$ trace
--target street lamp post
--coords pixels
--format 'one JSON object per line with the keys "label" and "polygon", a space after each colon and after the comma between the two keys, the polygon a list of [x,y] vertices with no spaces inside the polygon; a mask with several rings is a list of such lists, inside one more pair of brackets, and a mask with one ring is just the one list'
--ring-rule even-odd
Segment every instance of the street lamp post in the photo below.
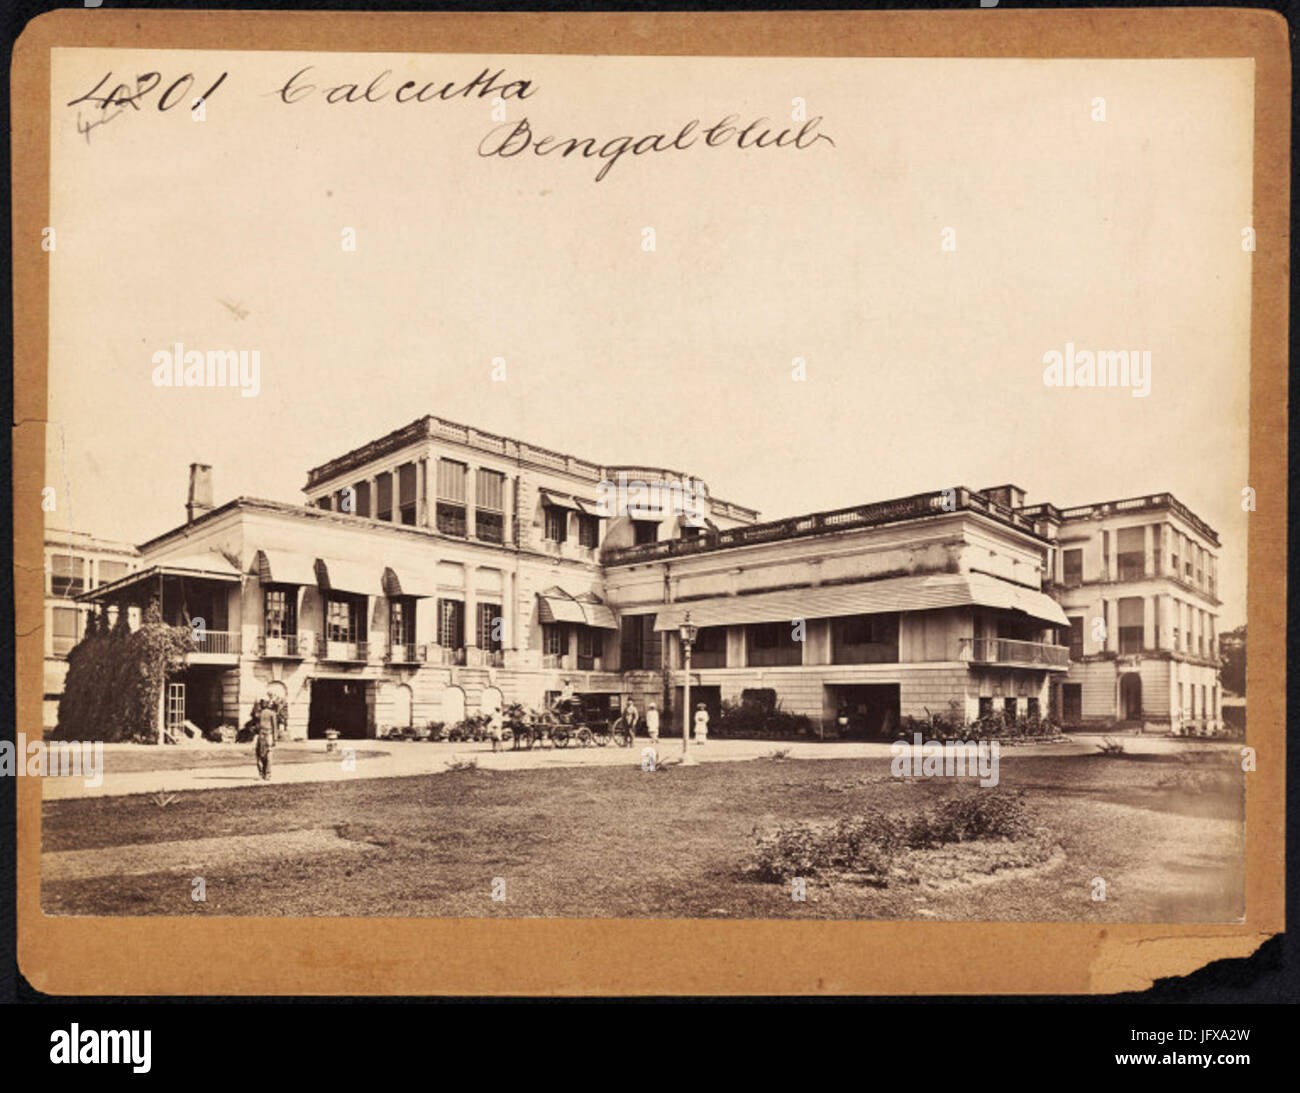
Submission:
{"label": "street lamp post", "polygon": [[682,764],[690,766],[694,762],[689,753],[689,730],[691,713],[690,694],[691,651],[699,629],[690,620],[689,610],[679,627],[679,635],[682,643],[685,678],[683,691]]}

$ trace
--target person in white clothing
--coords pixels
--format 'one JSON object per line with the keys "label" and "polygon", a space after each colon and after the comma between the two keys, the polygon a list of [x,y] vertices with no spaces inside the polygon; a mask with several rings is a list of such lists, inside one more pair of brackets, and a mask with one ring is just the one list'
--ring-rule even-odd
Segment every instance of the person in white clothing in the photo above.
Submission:
{"label": "person in white clothing", "polygon": [[653,745],[658,743],[660,724],[660,716],[656,704],[650,701],[645,716],[645,723],[648,735]]}
{"label": "person in white clothing", "polygon": [[709,715],[705,704],[699,703],[694,718],[694,733],[697,744],[703,745],[707,742]]}

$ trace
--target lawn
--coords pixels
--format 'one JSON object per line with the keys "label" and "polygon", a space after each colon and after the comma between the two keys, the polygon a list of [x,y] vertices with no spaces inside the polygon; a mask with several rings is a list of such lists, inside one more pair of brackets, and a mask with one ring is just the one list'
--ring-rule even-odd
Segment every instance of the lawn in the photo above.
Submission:
{"label": "lawn", "polygon": [[[196,791],[174,794],[165,806],[146,795],[46,802],[43,807],[44,850],[102,852],[104,873],[121,872],[115,860],[134,860],[134,874],[45,881],[42,906],[50,914],[128,914],[653,917],[1031,920],[1131,922],[1235,921],[1243,914],[1243,776],[1229,754],[1195,756],[1004,756],[1001,789],[1021,791],[1051,853],[1017,863],[983,844],[954,844],[916,859],[912,878],[877,887],[844,877],[808,877],[806,903],[792,900],[790,885],[759,881],[751,870],[755,828],[768,829],[785,820],[831,820],[874,805],[887,811],[918,809],[951,794],[986,792],[945,778],[901,780],[890,775],[888,759],[760,760],[643,772],[636,766],[461,772],[402,778]],[[227,853],[158,872],[140,872],[150,844],[228,836],[263,836],[248,843],[274,847],[277,832],[299,848],[240,860]],[[191,876],[205,877],[207,903],[191,901]],[[492,900],[494,878],[504,879],[506,900]],[[1106,901],[1092,899],[1097,877],[1106,881]],[[337,847],[315,854],[301,849],[337,841]]]}
{"label": "lawn", "polygon": [[[105,754],[105,769],[114,773],[217,768],[247,765],[251,771],[255,766],[252,742],[236,744],[212,744],[189,747],[144,746],[130,749],[116,749]],[[273,759],[274,765],[340,761],[340,753],[290,748],[276,748]],[[355,759],[384,756],[385,752],[371,749],[356,751]]]}

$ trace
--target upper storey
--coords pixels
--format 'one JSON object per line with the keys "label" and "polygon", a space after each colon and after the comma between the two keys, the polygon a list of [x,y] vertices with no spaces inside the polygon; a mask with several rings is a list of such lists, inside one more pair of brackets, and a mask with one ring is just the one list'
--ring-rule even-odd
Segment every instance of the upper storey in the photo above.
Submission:
{"label": "upper storey", "polygon": [[305,491],[308,505],[387,523],[433,529],[446,536],[521,549],[596,564],[601,549],[674,539],[696,529],[678,505],[645,506],[633,495],[628,513],[629,488],[673,488],[686,497],[704,528],[726,529],[755,523],[757,511],[712,497],[701,480],[666,468],[607,466],[428,415],[309,471]]}

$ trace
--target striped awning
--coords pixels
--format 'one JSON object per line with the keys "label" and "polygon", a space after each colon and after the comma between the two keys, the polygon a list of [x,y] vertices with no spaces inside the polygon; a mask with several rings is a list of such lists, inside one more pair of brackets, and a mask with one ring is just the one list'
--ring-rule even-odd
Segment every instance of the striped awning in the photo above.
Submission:
{"label": "striped awning", "polygon": [[575,623],[586,626],[587,619],[582,606],[577,600],[558,589],[552,589],[539,594],[539,621],[545,624],[562,623]]}
{"label": "striped awning", "polygon": [[257,550],[254,560],[254,570],[262,583],[274,583],[304,585],[316,585],[317,581],[313,558],[295,553],[275,550]]}
{"label": "striped awning", "polygon": [[321,588],[330,591],[368,595],[380,595],[383,591],[380,571],[368,564],[317,558],[315,564],[317,582]]}
{"label": "striped awning", "polygon": [[980,605],[1019,611],[1054,625],[1069,625],[1062,608],[1047,595],[981,574],[939,574],[925,577],[903,577],[866,582],[745,595],[718,597],[664,606],[656,615],[655,631],[676,630],[688,612],[696,626],[731,625],[901,611],[921,611],[959,606]]}
{"label": "striped awning", "polygon": [[577,510],[578,506],[574,498],[566,494],[543,490],[540,493],[542,504],[549,506]]}
{"label": "striped awning", "polygon": [[539,595],[539,618],[542,623],[561,623],[565,622],[605,629],[618,629],[618,623],[614,613],[594,595],[590,593],[575,597],[556,586]]}
{"label": "striped awning", "polygon": [[386,567],[383,572],[382,585],[385,594],[390,597],[428,597],[434,595],[408,570],[398,571],[391,567]]}
{"label": "striped awning", "polygon": [[589,626],[605,629],[618,629],[618,621],[612,610],[592,594],[591,596],[578,597],[578,601],[582,608]]}

